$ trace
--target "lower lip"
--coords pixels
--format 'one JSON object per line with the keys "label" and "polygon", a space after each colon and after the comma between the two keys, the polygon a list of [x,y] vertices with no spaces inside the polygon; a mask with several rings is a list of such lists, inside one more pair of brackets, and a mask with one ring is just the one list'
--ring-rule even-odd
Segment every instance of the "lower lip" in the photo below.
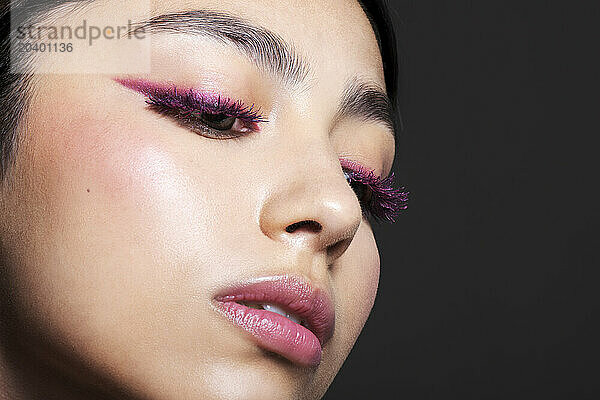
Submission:
{"label": "lower lip", "polygon": [[294,322],[287,318],[273,312],[248,307],[232,301],[218,303],[221,309],[230,320],[251,334],[256,340],[258,345],[266,350],[276,353],[299,365],[309,367],[316,367],[320,364],[322,350],[319,340],[310,330],[299,324]]}

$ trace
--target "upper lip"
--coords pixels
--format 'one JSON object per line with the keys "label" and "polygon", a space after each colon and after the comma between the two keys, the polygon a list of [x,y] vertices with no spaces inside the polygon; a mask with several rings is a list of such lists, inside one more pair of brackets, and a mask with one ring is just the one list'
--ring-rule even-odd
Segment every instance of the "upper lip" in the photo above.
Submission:
{"label": "upper lip", "polygon": [[294,276],[286,275],[277,277],[261,278],[248,283],[239,284],[222,291],[214,298],[218,302],[248,302],[273,304],[283,308],[296,315],[304,322],[306,327],[316,336],[322,347],[333,335],[335,320],[335,313],[333,303],[325,291],[315,287],[305,280]]}

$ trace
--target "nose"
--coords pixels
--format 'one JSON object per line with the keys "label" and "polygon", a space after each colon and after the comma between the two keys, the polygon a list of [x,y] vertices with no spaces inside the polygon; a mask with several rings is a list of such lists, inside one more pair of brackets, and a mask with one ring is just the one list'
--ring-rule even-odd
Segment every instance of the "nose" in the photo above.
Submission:
{"label": "nose", "polygon": [[328,266],[344,253],[353,239],[362,219],[362,214],[360,204],[354,192],[347,182],[338,161],[325,165],[302,165],[297,168],[289,168],[288,172],[282,173],[278,184],[264,200],[260,214],[260,227],[263,233],[271,239],[285,243],[294,247],[325,254]]}

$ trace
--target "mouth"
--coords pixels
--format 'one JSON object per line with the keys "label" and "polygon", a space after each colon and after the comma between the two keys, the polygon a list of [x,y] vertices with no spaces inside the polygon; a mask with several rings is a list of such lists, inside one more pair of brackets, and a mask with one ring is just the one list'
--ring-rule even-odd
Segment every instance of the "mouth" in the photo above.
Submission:
{"label": "mouth", "polygon": [[251,334],[257,345],[266,350],[277,354],[301,366],[315,367],[320,364],[323,346],[333,335],[335,316],[332,302],[326,294],[302,280],[289,276],[268,278],[227,289],[215,297],[217,308],[232,322]]}
{"label": "mouth", "polygon": [[287,318],[293,322],[301,325],[302,326],[306,327],[306,322],[293,312],[285,309],[280,305],[269,303],[264,303],[242,302],[237,303],[250,308],[261,310],[265,310],[268,311],[273,312]]}

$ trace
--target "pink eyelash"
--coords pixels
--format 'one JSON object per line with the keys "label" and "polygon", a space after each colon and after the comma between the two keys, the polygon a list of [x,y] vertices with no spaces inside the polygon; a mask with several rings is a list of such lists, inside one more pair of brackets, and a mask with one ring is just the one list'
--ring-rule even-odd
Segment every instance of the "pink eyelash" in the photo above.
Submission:
{"label": "pink eyelash", "polygon": [[260,109],[255,108],[254,104],[246,106],[240,101],[234,101],[227,97],[218,94],[201,92],[194,89],[186,89],[180,90],[174,85],[160,85],[147,81],[143,80],[121,79],[117,78],[116,81],[129,88],[139,92],[146,96],[148,104],[173,110],[177,110],[183,116],[189,116],[203,112],[215,114],[223,114],[230,117],[238,118],[244,122],[256,124],[260,122],[267,122],[269,121],[260,114]]}
{"label": "pink eyelash", "polygon": [[[195,89],[179,89],[174,85],[157,84],[149,81],[137,79],[124,79],[116,78],[115,81],[131,89],[141,93],[146,97],[146,102],[153,107],[157,107],[159,112],[166,112],[185,122],[188,126],[195,127],[198,123],[198,115],[203,113],[214,114],[221,114],[239,119],[252,131],[259,131],[258,122],[269,122],[260,114],[260,110],[252,105],[248,107],[243,105],[242,101],[234,101],[220,94],[201,92]],[[372,194],[368,201],[361,200],[363,212],[379,220],[394,222],[400,211],[407,209],[408,193],[403,186],[398,189],[393,186],[394,173],[385,178],[377,177],[374,172],[353,161],[345,159],[340,159],[341,165],[351,181],[368,187]]]}
{"label": "pink eyelash", "polygon": [[374,170],[368,170],[364,167],[356,162],[345,159],[340,159],[340,163],[343,168],[347,170],[352,180],[358,183],[368,186],[372,192],[373,196],[368,204],[364,205],[366,212],[371,215],[377,220],[382,220],[390,222],[394,222],[401,211],[407,209],[409,192],[405,191],[405,187],[397,188],[393,187],[394,174],[392,173],[385,178],[381,178],[375,175]]}

